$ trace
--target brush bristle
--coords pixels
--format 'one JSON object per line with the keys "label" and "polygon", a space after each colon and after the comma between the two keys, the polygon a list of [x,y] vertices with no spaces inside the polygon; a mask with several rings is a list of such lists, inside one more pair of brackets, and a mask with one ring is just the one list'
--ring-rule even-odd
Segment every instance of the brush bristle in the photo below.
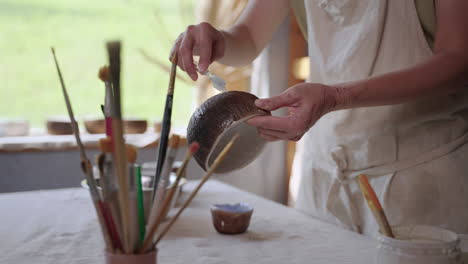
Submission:
{"label": "brush bristle", "polygon": [[195,153],[198,151],[199,147],[200,147],[198,142],[192,142],[189,147],[189,149],[190,153],[194,154]]}
{"label": "brush bristle", "polygon": [[180,138],[180,136],[176,134],[172,134],[174,135],[171,135],[170,140],[169,138],[168,146],[171,148],[177,148],[179,144]]}
{"label": "brush bristle", "polygon": [[106,43],[107,50],[109,62],[109,67],[113,92],[114,101],[113,106],[113,116],[117,117],[117,118],[121,119],[122,115],[121,106],[121,91],[120,82],[121,60],[121,41],[111,41]]}
{"label": "brush bristle", "polygon": [[116,40],[114,41],[109,41],[106,43],[107,49],[110,51],[114,51],[115,53],[115,51],[120,53],[121,43],[120,41]]}
{"label": "brush bristle", "polygon": [[110,71],[108,66],[104,66],[100,68],[98,75],[99,79],[104,82],[109,82],[110,80]]}

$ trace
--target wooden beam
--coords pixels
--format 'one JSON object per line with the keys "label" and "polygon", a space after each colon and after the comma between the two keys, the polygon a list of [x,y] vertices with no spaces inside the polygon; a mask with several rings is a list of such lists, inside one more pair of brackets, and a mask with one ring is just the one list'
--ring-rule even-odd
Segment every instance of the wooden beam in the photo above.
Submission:
{"label": "wooden beam", "polygon": [[[297,23],[296,18],[294,14],[291,9],[290,14],[289,43],[289,71],[288,86],[290,87],[305,81],[303,79],[299,79],[294,73],[296,64],[298,60],[306,56],[307,56],[307,43]],[[286,183],[287,203],[289,206],[293,206],[292,200],[289,191],[289,184],[292,171],[292,165],[294,157],[296,144],[292,141],[288,141],[287,145],[286,166]]]}

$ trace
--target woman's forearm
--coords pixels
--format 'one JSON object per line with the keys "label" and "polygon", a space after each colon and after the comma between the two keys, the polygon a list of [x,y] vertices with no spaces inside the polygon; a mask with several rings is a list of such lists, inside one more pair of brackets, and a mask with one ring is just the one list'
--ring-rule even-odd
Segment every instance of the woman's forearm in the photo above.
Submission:
{"label": "woman's forearm", "polygon": [[222,32],[225,42],[225,49],[224,56],[217,61],[223,64],[233,66],[243,66],[253,61],[264,48],[271,39],[278,27],[285,19],[289,11],[289,0],[250,0],[245,9],[235,25],[229,29]]}
{"label": "woman's forearm", "polygon": [[217,61],[223,64],[237,67],[245,65],[251,62],[257,56],[259,52],[255,46],[249,31],[247,27],[243,25],[238,25],[226,31],[221,31],[224,37],[225,43],[225,49],[224,56]]}
{"label": "woman's forearm", "polygon": [[354,108],[356,107],[375,106],[404,103],[408,101],[421,99],[432,96],[452,94],[459,89],[464,89],[463,86],[468,84],[468,56],[467,52],[440,52],[442,53],[436,54],[426,61],[415,66],[402,70],[350,83],[346,83],[336,86],[334,95],[336,103],[334,110]]}
{"label": "woman's forearm", "polygon": [[465,16],[468,9],[468,1],[462,0],[454,0],[448,1],[436,0],[437,20],[437,29],[433,56],[427,60],[414,66],[401,70],[355,82],[337,86],[334,93],[335,109],[343,109],[356,107],[385,105],[403,103],[408,101],[421,99],[426,97],[450,94],[468,84],[468,21]]}

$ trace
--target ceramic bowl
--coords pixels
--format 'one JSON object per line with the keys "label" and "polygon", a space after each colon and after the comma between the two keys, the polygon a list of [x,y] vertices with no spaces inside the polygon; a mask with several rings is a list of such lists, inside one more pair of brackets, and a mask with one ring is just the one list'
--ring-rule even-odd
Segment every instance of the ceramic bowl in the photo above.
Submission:
{"label": "ceramic bowl", "polygon": [[55,118],[50,118],[46,121],[46,125],[48,134],[53,135],[68,135],[73,134],[73,132],[70,119],[65,117],[61,118],[62,117],[53,117]]}
{"label": "ceramic bowl", "polygon": [[239,203],[235,204],[216,204],[211,207],[211,212],[213,224],[215,228],[219,233],[228,234],[237,234],[244,233],[248,229],[250,222],[251,217],[253,213],[253,207],[246,203]]}
{"label": "ceramic bowl", "polygon": [[143,119],[132,119],[128,118],[124,120],[123,125],[125,133],[130,134],[140,134],[146,132],[147,128],[147,121]]}
{"label": "ceramic bowl", "polygon": [[19,136],[25,136],[29,134],[30,126],[29,122],[28,120],[16,119],[12,119],[6,118],[8,119],[0,119],[0,137],[6,136],[10,137]]}
{"label": "ceramic bowl", "polygon": [[103,119],[98,118],[94,119],[88,119],[84,120],[84,125],[87,132],[91,134],[101,134],[105,133],[105,120]]}
{"label": "ceramic bowl", "polygon": [[[128,118],[123,121],[123,125],[124,133],[129,134],[140,134],[146,132],[147,128],[147,121],[143,119],[134,119]],[[93,119],[88,119],[84,120],[84,125],[87,132],[91,134],[100,134],[105,133],[105,120],[101,118],[97,118]]]}
{"label": "ceramic bowl", "polygon": [[154,121],[154,132],[156,133],[160,133],[162,129],[162,122],[160,121]]}
{"label": "ceramic bowl", "polygon": [[187,137],[189,144],[195,141],[200,144],[200,148],[194,157],[198,164],[205,170],[207,170],[224,147],[235,134],[240,134],[239,138],[224,160],[219,166],[215,172],[222,173],[233,171],[244,167],[253,161],[261,152],[266,142],[258,134],[256,128],[246,124],[245,121],[255,116],[262,115],[270,115],[270,113],[256,107],[254,101],[258,98],[254,95],[249,93],[237,91],[230,91],[221,93],[210,98],[201,105],[193,114],[189,122],[187,130]]}

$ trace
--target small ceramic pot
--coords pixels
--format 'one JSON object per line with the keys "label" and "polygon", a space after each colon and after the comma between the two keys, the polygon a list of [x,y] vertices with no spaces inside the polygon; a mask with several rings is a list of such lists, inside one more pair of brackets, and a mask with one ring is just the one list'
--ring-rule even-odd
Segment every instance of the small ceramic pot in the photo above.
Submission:
{"label": "small ceramic pot", "polygon": [[155,250],[145,254],[115,254],[107,252],[105,256],[106,260],[106,264],[156,264],[157,262],[157,249],[155,249]]}
{"label": "small ceramic pot", "polygon": [[219,233],[228,234],[237,234],[244,233],[248,229],[250,222],[251,217],[253,213],[253,207],[245,203],[239,203],[235,204],[216,204],[211,207],[211,211],[213,224],[215,228]]}
{"label": "small ceramic pot", "polygon": [[100,118],[96,118],[98,119],[88,119],[84,120],[84,125],[87,132],[91,134],[98,134],[105,133],[105,120]]}
{"label": "small ceramic pot", "polygon": [[378,235],[378,249],[375,263],[380,264],[464,264],[461,259],[460,240],[457,234],[449,230],[434,226],[416,225],[402,225],[391,227],[396,238],[392,238],[382,235]]}
{"label": "small ceramic pot", "polygon": [[255,95],[249,93],[237,91],[230,91],[221,93],[210,98],[201,105],[193,114],[189,122],[187,129],[187,138],[189,144],[195,141],[199,143],[200,147],[194,157],[198,164],[206,171],[211,165],[227,143],[237,134],[239,134],[239,138],[225,158],[223,162],[217,167],[216,172],[223,173],[233,171],[246,166],[254,160],[261,152],[266,142],[259,136],[255,127],[247,125],[245,121],[253,117],[261,115],[270,115],[270,113],[256,107],[254,103],[257,98]]}
{"label": "small ceramic pot", "polygon": [[29,122],[28,120],[16,119],[0,119],[0,137],[7,136],[11,137],[18,136],[25,136],[29,134],[30,126]]}
{"label": "small ceramic pot", "polygon": [[161,133],[162,127],[162,121],[154,121],[154,132],[157,133]]}
{"label": "small ceramic pot", "polygon": [[128,118],[124,120],[123,125],[123,126],[125,133],[130,134],[138,134],[145,133],[147,129],[147,121],[143,119],[130,119]]}
{"label": "small ceramic pot", "polygon": [[54,118],[49,118],[46,123],[47,130],[48,134],[53,135],[69,135],[73,134],[73,132],[70,119],[65,117],[63,118],[58,117]]}
{"label": "small ceramic pot", "polygon": [[[134,119],[128,118],[123,121],[123,125],[124,133],[129,134],[139,134],[144,133],[147,129],[147,121],[143,119]],[[98,118],[94,119],[90,118],[85,120],[84,123],[87,132],[91,134],[96,134],[105,133],[105,120],[101,118]]]}

